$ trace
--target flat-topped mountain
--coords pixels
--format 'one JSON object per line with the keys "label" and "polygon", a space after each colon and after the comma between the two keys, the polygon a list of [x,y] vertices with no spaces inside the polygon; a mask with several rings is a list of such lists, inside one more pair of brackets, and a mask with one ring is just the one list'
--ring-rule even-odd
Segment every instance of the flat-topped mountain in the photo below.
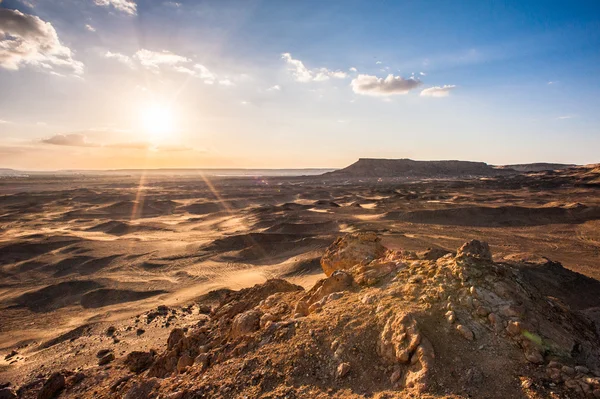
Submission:
{"label": "flat-topped mountain", "polygon": [[516,164],[499,166],[501,167],[499,168],[510,169],[520,172],[534,172],[554,170],[559,170],[566,169],[577,166],[573,164],[549,163],[531,163],[527,164]]}
{"label": "flat-topped mountain", "polygon": [[446,176],[450,177],[465,176],[485,176],[509,173],[511,171],[498,169],[483,162],[462,161],[454,160],[432,161],[417,161],[409,159],[382,159],[360,158],[357,162],[345,168],[324,174],[324,176],[335,177],[442,177]]}

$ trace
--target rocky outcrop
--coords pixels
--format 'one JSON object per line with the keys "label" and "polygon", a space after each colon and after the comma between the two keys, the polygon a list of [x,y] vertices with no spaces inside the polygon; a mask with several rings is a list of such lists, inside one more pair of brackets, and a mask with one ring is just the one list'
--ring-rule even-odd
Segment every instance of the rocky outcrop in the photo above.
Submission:
{"label": "rocky outcrop", "polygon": [[[571,308],[565,295],[564,301],[545,292],[544,283],[549,278],[537,279],[530,269],[518,263],[494,263],[489,244],[475,240],[465,243],[455,253],[439,250],[420,252],[386,250],[374,234],[352,234],[335,241],[324,255],[323,265],[331,272],[308,291],[281,280],[272,280],[238,292],[219,292],[220,302],[207,314],[199,314],[195,324],[172,330],[162,352],[133,352],[115,362],[126,367],[99,368],[95,375],[80,382],[76,394],[60,378],[61,374],[51,376],[45,385],[64,390],[64,397],[85,397],[92,392],[99,398],[123,397],[210,398],[254,397],[259,398],[296,397],[378,398],[439,397],[533,398],[538,397],[600,398],[600,340],[594,324],[582,313]],[[569,279],[572,272],[553,264],[544,271]]]}

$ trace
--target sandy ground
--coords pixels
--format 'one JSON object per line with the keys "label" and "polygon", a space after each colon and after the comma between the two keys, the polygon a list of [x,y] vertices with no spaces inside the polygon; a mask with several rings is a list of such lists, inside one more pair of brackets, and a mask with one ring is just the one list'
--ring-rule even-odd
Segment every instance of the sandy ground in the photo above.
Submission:
{"label": "sandy ground", "polygon": [[[472,237],[489,242],[496,259],[547,257],[560,262],[567,268],[600,280],[600,197],[597,186],[571,184],[560,176],[529,176],[525,178],[478,179],[463,181],[326,181],[320,177],[292,178],[225,178],[208,180],[196,177],[115,177],[25,178],[0,180],[0,382],[7,380],[18,383],[42,363],[57,364],[69,356],[77,364],[85,364],[87,355],[114,340],[94,333],[115,325],[122,333],[119,339],[123,351],[153,347],[158,342],[164,342],[170,326],[185,323],[186,313],[168,325],[144,323],[143,314],[160,305],[181,309],[211,290],[222,288],[241,289],[277,276],[309,289],[323,274],[318,261],[329,244],[346,231],[376,231],[389,248],[417,250],[436,247],[453,250]],[[86,351],[63,354],[55,345],[83,336],[90,336]],[[18,355],[5,359],[4,355],[16,349]]]}

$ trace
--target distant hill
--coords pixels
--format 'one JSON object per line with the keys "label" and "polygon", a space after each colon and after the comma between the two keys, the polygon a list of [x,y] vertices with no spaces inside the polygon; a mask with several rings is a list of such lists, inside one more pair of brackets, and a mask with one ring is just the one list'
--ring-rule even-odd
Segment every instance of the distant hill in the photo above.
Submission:
{"label": "distant hill", "polygon": [[331,177],[449,177],[472,176],[486,176],[511,173],[512,171],[508,170],[498,169],[483,162],[459,161],[455,160],[433,161],[417,161],[409,159],[380,159],[360,158],[357,162],[345,168],[336,171],[325,173],[324,176]]}
{"label": "distant hill", "polygon": [[558,170],[565,169],[577,166],[573,164],[548,163],[532,163],[528,164],[521,164],[505,165],[498,167],[504,169],[511,169],[520,172],[535,172],[553,170]]}

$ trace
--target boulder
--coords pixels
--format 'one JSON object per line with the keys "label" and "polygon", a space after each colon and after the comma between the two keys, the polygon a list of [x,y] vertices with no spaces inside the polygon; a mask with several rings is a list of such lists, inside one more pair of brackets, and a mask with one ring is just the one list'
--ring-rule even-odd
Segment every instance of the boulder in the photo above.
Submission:
{"label": "boulder", "polygon": [[259,330],[260,324],[261,312],[253,309],[242,313],[235,316],[232,323],[231,330],[231,334],[232,338],[236,338],[241,336],[246,335]]}
{"label": "boulder", "polygon": [[59,372],[55,372],[45,381],[41,389],[38,394],[37,399],[50,399],[54,397],[60,391],[65,387],[65,377]]}
{"label": "boulder", "polygon": [[347,270],[362,262],[369,262],[383,256],[387,250],[380,242],[380,238],[374,233],[353,233],[337,239],[333,244],[328,247],[324,255],[321,259],[321,266],[324,272],[327,276],[331,276],[337,270]]}
{"label": "boulder", "polygon": [[487,242],[483,242],[476,240],[471,240],[460,247],[457,252],[457,258],[472,258],[487,261],[492,261],[492,255],[489,246]]}
{"label": "boulder", "polygon": [[152,350],[148,352],[138,351],[133,351],[129,353],[126,357],[124,361],[125,366],[132,372],[137,373],[144,371],[150,367],[154,361],[156,353]]}

